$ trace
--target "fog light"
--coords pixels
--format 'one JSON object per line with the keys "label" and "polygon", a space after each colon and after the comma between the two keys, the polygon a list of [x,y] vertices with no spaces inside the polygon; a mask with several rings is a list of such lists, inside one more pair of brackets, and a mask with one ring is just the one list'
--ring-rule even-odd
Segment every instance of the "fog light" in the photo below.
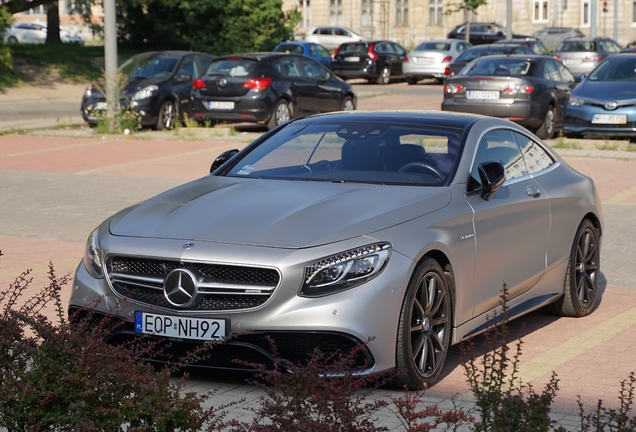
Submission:
{"label": "fog light", "polygon": [[146,116],[146,112],[144,110],[140,110],[139,113],[139,115],[143,117]]}

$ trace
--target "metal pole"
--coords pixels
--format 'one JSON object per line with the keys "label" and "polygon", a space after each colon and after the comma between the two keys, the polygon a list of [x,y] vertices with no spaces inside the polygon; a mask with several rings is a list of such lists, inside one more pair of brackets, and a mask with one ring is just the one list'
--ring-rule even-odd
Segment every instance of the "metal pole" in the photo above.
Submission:
{"label": "metal pole", "polygon": [[114,127],[114,117],[116,106],[118,102],[118,98],[116,86],[117,60],[116,15],[115,0],[104,0],[103,4],[104,8],[104,38],[106,86],[107,95],[111,95],[115,94],[115,98],[109,98],[111,99],[107,106],[107,112],[109,125],[113,131]]}
{"label": "metal pole", "polygon": [[590,3],[590,37],[593,38],[597,37],[597,22],[598,8],[598,4],[599,0],[591,0]]}
{"label": "metal pole", "polygon": [[512,13],[512,0],[507,0],[506,5],[506,13],[507,29],[506,40],[512,40],[513,33],[512,26],[512,20],[513,22]]}
{"label": "metal pole", "polygon": [[613,39],[618,42],[618,0],[614,0],[614,20],[613,35]]}

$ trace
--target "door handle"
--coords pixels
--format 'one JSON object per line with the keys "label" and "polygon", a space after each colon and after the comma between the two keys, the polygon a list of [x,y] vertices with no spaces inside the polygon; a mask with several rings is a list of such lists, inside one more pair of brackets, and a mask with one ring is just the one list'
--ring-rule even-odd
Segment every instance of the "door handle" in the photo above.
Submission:
{"label": "door handle", "polygon": [[528,185],[526,189],[527,193],[530,197],[536,198],[536,197],[540,196],[541,191],[537,188],[535,189],[532,185]]}

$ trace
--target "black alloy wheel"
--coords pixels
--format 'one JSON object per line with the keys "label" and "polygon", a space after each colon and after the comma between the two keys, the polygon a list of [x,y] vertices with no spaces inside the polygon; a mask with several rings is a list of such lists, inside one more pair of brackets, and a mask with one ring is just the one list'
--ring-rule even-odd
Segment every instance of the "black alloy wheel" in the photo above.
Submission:
{"label": "black alloy wheel", "polygon": [[416,390],[428,387],[439,377],[449,349],[452,323],[452,316],[451,299],[448,279],[438,262],[431,258],[427,258],[419,264],[409,284],[402,307],[398,331],[396,359],[398,372],[393,384],[402,389],[406,385],[409,389]]}
{"label": "black alloy wheel", "polygon": [[356,109],[355,105],[351,96],[346,96],[343,101],[341,105],[341,111],[351,111]]}
{"label": "black alloy wheel", "polygon": [[598,230],[589,219],[585,219],[578,228],[569,259],[565,280],[563,296],[556,302],[551,305],[551,310],[558,315],[572,317],[580,317],[588,315],[596,305],[600,275],[600,247]]}

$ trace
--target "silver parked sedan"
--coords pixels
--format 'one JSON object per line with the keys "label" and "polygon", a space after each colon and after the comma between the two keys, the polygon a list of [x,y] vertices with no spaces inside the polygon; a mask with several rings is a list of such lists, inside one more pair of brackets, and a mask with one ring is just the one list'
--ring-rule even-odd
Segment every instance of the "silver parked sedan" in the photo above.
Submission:
{"label": "silver parked sedan", "polygon": [[447,67],[459,54],[473,45],[464,41],[456,39],[444,39],[440,40],[425,41],[408,54],[407,59],[403,65],[403,70],[406,76],[406,80],[408,84],[415,84],[420,80],[427,78],[434,78],[440,81],[448,75]]}
{"label": "silver parked sedan", "polygon": [[120,321],[108,338],[116,344],[144,336],[172,342],[165,356],[204,343],[236,335],[212,349],[212,356],[198,365],[219,368],[241,368],[236,359],[270,363],[272,355],[269,339],[274,341],[279,355],[294,361],[305,361],[317,347],[327,354],[356,352],[354,368],[361,374],[398,369],[395,385],[421,388],[438,379],[450,346],[485,330],[499,303],[504,282],[508,287],[511,318],[547,305],[558,315],[581,317],[591,313],[598,299],[602,221],[600,203],[592,180],[572,169],[538,138],[516,124],[496,118],[437,112],[341,112],[296,119],[266,134],[241,151],[226,152],[213,163],[210,174],[119,212],[99,225],[88,238],[85,256],[75,274],[69,311],[74,321],[93,309],[92,319],[111,313]]}

